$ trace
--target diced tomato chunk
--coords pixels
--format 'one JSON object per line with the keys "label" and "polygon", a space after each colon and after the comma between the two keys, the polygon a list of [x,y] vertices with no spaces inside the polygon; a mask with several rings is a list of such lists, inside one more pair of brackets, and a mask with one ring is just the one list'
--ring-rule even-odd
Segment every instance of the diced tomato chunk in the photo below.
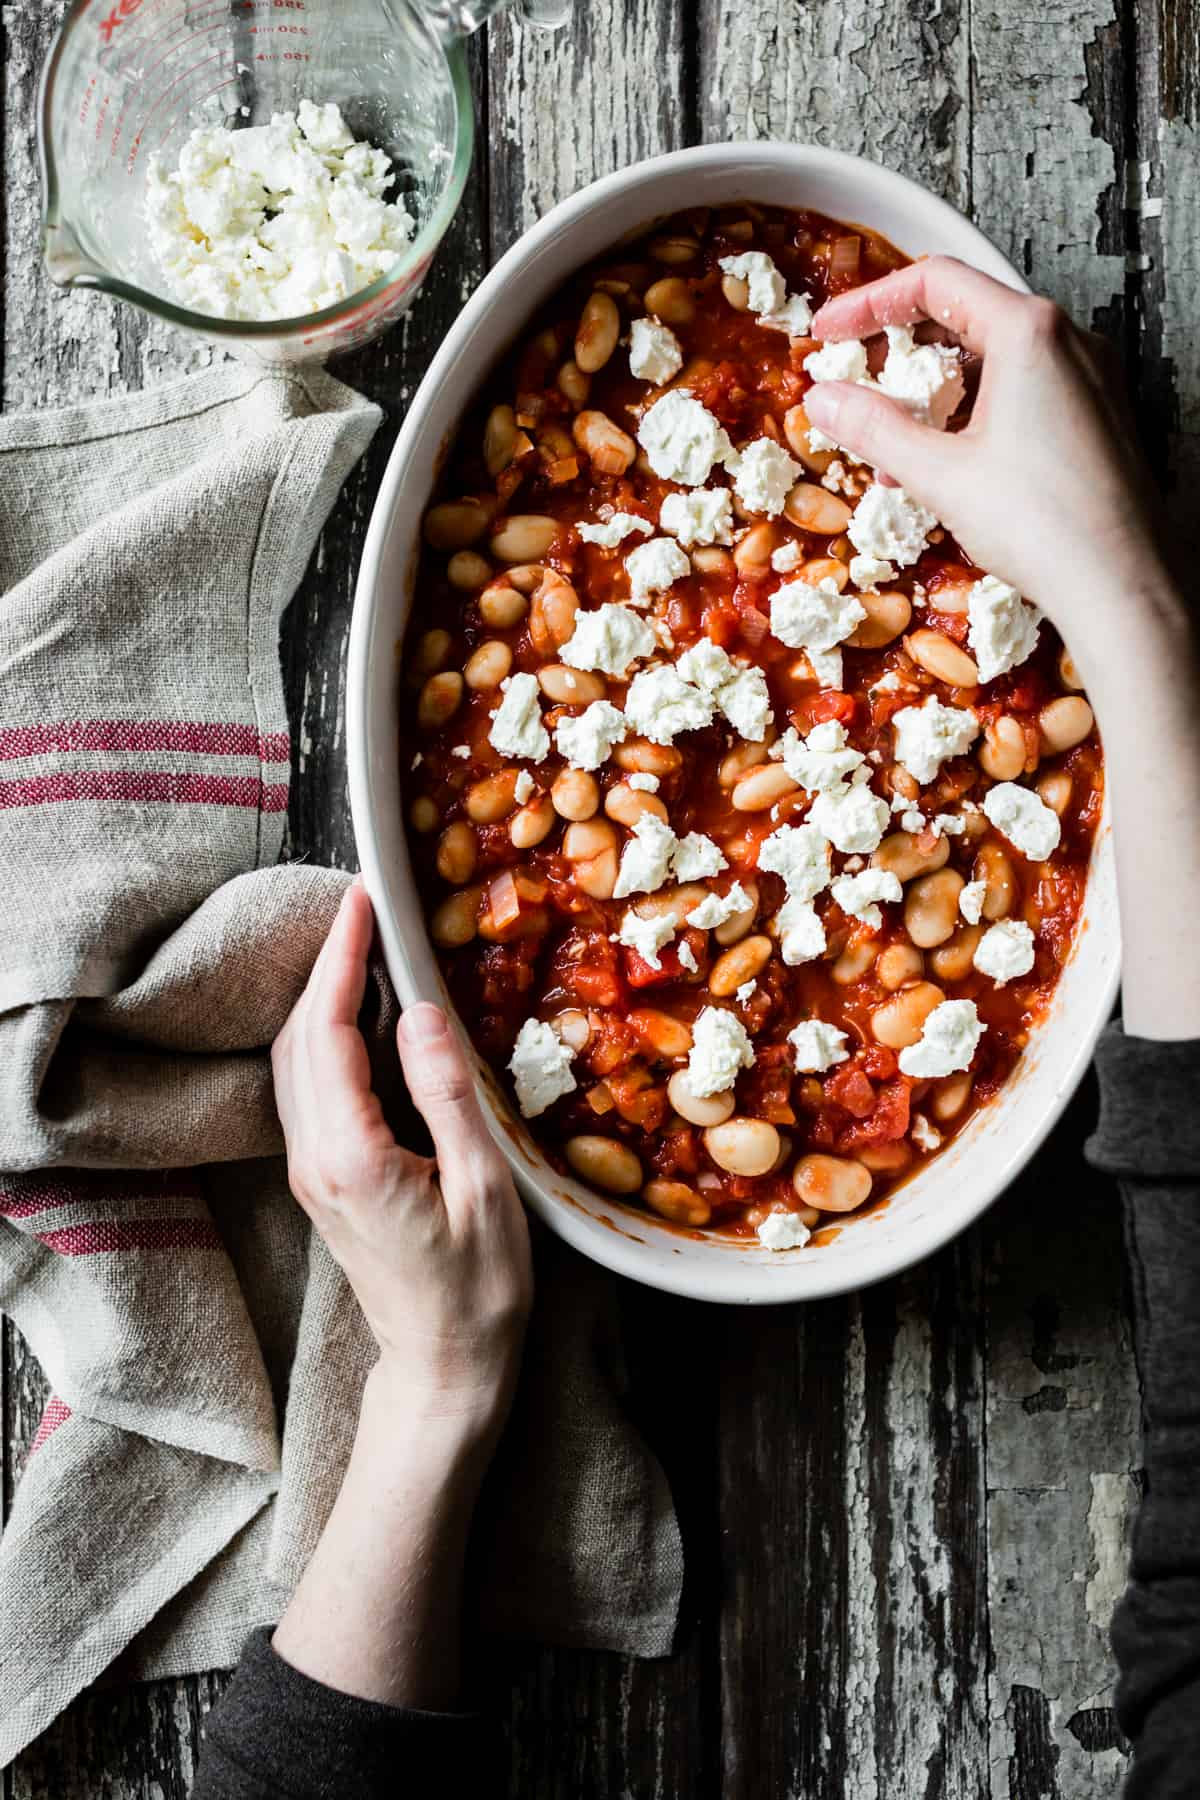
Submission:
{"label": "diced tomato chunk", "polygon": [[676,943],[660,948],[659,955],[661,966],[656,969],[642,958],[639,953],[628,947],[624,948],[625,977],[630,987],[640,989],[678,980],[684,971],[680,962]]}
{"label": "diced tomato chunk", "polygon": [[709,640],[721,647],[731,644],[737,637],[741,628],[741,617],[738,611],[723,600],[706,608],[703,617],[703,628]]}
{"label": "diced tomato chunk", "polygon": [[899,1077],[884,1084],[879,1090],[876,1105],[871,1115],[842,1133],[838,1141],[839,1148],[849,1150],[895,1141],[905,1136],[909,1128],[910,1116],[911,1084],[905,1077]]}
{"label": "diced tomato chunk", "polygon": [[836,1070],[823,1085],[826,1098],[861,1120],[870,1116],[876,1108],[876,1090],[862,1068],[852,1062]]}
{"label": "diced tomato chunk", "polygon": [[[802,714],[804,729],[833,719],[849,729],[854,723],[858,708],[856,696],[836,690],[828,690],[803,703],[796,711]],[[795,719],[797,726],[801,726],[801,720]]]}

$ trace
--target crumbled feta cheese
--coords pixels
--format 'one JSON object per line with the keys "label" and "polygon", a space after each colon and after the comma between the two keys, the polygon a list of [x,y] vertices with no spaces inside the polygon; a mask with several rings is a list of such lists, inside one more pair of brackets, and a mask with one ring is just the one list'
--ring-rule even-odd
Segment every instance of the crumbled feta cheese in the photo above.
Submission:
{"label": "crumbled feta cheese", "polygon": [[973,965],[977,971],[991,978],[1000,986],[1032,970],[1035,960],[1034,933],[1024,921],[1006,919],[993,924],[984,934],[974,952]]}
{"label": "crumbled feta cheese", "polygon": [[401,200],[382,197],[395,178],[387,153],[354,139],[335,104],[319,106],[303,99],[295,112],[275,113],[268,125],[235,130],[205,124],[193,130],[180,151],[177,169],[167,173],[159,156],[151,157],[146,180],[145,211],[150,249],[174,298],[202,313],[231,319],[268,320],[308,315],[345,299],[390,270],[407,249],[414,221]]}
{"label": "crumbled feta cheese", "polygon": [[963,817],[955,814],[939,813],[929,822],[935,836],[945,836],[952,837],[962,835],[965,830],[965,821]]}
{"label": "crumbled feta cheese", "polygon": [[756,1227],[756,1234],[761,1244],[772,1252],[780,1252],[803,1247],[808,1243],[811,1233],[798,1214],[794,1212],[771,1210]]}
{"label": "crumbled feta cheese", "polygon": [[789,966],[797,966],[822,956],[827,948],[824,927],[812,904],[795,897],[789,897],[776,915],[775,924],[779,937],[782,961]]}
{"label": "crumbled feta cheese", "polygon": [[657,537],[634,549],[625,559],[625,569],[631,584],[630,602],[635,605],[644,604],[655,594],[668,591],[676,580],[684,579],[691,571],[691,564],[686,552],[670,537]]}
{"label": "crumbled feta cheese", "polygon": [[922,785],[932,782],[945,761],[966,753],[979,734],[979,723],[974,711],[946,706],[933,695],[921,705],[899,709],[893,717],[896,760]]}
{"label": "crumbled feta cheese", "polygon": [[623,740],[630,727],[622,712],[609,702],[602,700],[591,703],[581,714],[560,719],[555,731],[555,746],[571,767],[587,771],[595,771],[609,758],[615,745]]}
{"label": "crumbled feta cheese", "polygon": [[676,879],[681,882],[699,881],[716,874],[727,867],[727,861],[720,849],[710,837],[698,832],[690,832],[678,840],[672,859],[672,871]]}
{"label": "crumbled feta cheese", "polygon": [[891,563],[878,557],[859,554],[852,557],[849,563],[849,572],[851,583],[862,591],[872,592],[876,591],[880,582],[896,580],[897,571]]}
{"label": "crumbled feta cheese", "polygon": [[646,453],[652,469],[660,478],[691,487],[704,485],[715,462],[736,463],[737,457],[730,439],[718,420],[685,389],[672,389],[647,409],[639,425],[638,441]]}
{"label": "crumbled feta cheese", "polygon": [[809,335],[813,317],[809,294],[790,294],[781,308],[759,314],[758,322],[760,326],[786,332],[789,337],[800,338]]}
{"label": "crumbled feta cheese", "polygon": [[902,899],[902,888],[897,876],[893,872],[869,868],[859,873],[839,876],[832,882],[831,891],[834,901],[849,915],[857,918],[877,932],[882,926],[882,915],[879,907],[874,901],[897,902]]}
{"label": "crumbled feta cheese", "polygon": [[983,906],[987,890],[987,882],[982,879],[967,882],[960,892],[958,905],[961,915],[965,922],[971,925],[981,922]]}
{"label": "crumbled feta cheese", "polygon": [[714,709],[713,697],[681,678],[674,664],[659,664],[639,673],[630,684],[625,700],[625,714],[634,730],[659,744],[668,744],[680,733],[704,728],[711,723]]}
{"label": "crumbled feta cheese", "polygon": [[571,1069],[571,1052],[547,1023],[527,1018],[521,1026],[508,1067],[514,1081],[518,1102],[522,1115],[527,1118],[538,1116],[559,1098],[573,1091],[577,1084]]}
{"label": "crumbled feta cheese", "polygon": [[804,370],[814,382],[839,381],[866,383],[870,381],[866,347],[860,340],[849,339],[824,344],[821,349],[808,355],[804,361]]}
{"label": "crumbled feta cheese", "polygon": [[778,573],[785,574],[793,571],[805,560],[805,552],[799,539],[792,539],[773,550],[771,557],[771,568]]}
{"label": "crumbled feta cheese", "polygon": [[464,743],[452,747],[450,753],[454,757],[464,760],[468,760],[471,755],[470,746]]}
{"label": "crumbled feta cheese", "polygon": [[584,541],[609,549],[614,549],[635,531],[647,536],[653,533],[654,528],[651,522],[636,515],[617,510],[606,520],[596,523],[578,522],[575,528]]}
{"label": "crumbled feta cheese", "polygon": [[770,597],[770,622],[772,634],[790,649],[829,651],[848,638],[866,616],[866,610],[853,594],[840,593],[833,578],[825,577],[815,587],[802,580],[784,582]]}
{"label": "crumbled feta cheese", "polygon": [[748,511],[773,517],[782,512],[788,494],[802,472],[802,466],[780,445],[767,436],[753,440],[741,453],[734,482],[736,494]]}
{"label": "crumbled feta cheese", "polygon": [[605,603],[592,611],[577,613],[573,635],[559,650],[559,661],[574,669],[602,672],[623,679],[634,662],[652,655],[658,644],[649,623],[625,605]]}
{"label": "crumbled feta cheese", "polygon": [[827,836],[811,823],[796,826],[781,826],[759,844],[757,862],[759,870],[780,874],[789,896],[802,902],[811,901],[827,887],[830,879],[830,846]]}
{"label": "crumbled feta cheese", "polygon": [[735,997],[739,1002],[744,1004],[752,998],[757,988],[757,979],[751,979],[739,985],[735,991]]}
{"label": "crumbled feta cheese", "polygon": [[822,1073],[850,1058],[844,1047],[848,1035],[839,1028],[819,1019],[808,1019],[800,1022],[787,1035],[787,1041],[794,1047],[796,1071],[803,1073]]}
{"label": "crumbled feta cheese", "polygon": [[650,773],[642,772],[634,772],[626,777],[627,784],[631,789],[652,793],[657,792],[660,785],[660,778]]}
{"label": "crumbled feta cheese", "polygon": [[614,898],[621,898],[636,892],[654,892],[666,882],[671,872],[672,860],[678,841],[673,830],[653,813],[645,812],[638,817],[624,846],[613,894]]}
{"label": "crumbled feta cheese", "polygon": [[731,492],[728,488],[696,488],[683,492],[672,492],[664,497],[660,511],[660,529],[670,533],[686,548],[696,544],[709,545],[713,544],[730,545],[733,540],[733,518]]}
{"label": "crumbled feta cheese", "polygon": [[832,719],[813,727],[805,739],[793,728],[789,728],[780,742],[781,758],[786,770],[808,792],[819,792],[837,788],[864,763],[864,755],[848,743],[845,727]]}
{"label": "crumbled feta cheese", "polygon": [[987,682],[1024,662],[1036,647],[1041,616],[1037,609],[1025,602],[1015,588],[987,574],[973,586],[968,595],[969,645],[978,667],[981,682]]}
{"label": "crumbled feta cheese", "polygon": [[911,1140],[917,1148],[930,1152],[937,1150],[941,1146],[942,1136],[922,1114],[913,1114],[911,1120]]}
{"label": "crumbled feta cheese", "polygon": [[885,328],[888,345],[886,361],[878,379],[879,388],[921,422],[943,430],[962,399],[965,387],[959,349],[937,344],[916,344],[910,328],[889,326]]}
{"label": "crumbled feta cheese", "polygon": [[726,895],[710,894],[687,915],[687,923],[699,929],[711,930],[749,908],[751,903],[749,895],[740,883],[734,882]]}
{"label": "crumbled feta cheese", "polygon": [[674,935],[677,921],[670,913],[645,918],[629,908],[624,915],[617,936],[617,941],[635,952],[651,969],[660,970],[662,966],[659,951]]}
{"label": "crumbled feta cheese", "polygon": [[818,793],[809,809],[808,823],[830,839],[836,849],[846,854],[870,854],[879,846],[890,819],[890,808],[887,801],[874,794],[867,779],[869,773],[865,768],[857,772],[860,777],[845,788]]}
{"label": "crumbled feta cheese", "polygon": [[753,1067],[755,1059],[754,1051],[745,1027],[732,1011],[714,1007],[705,1007],[693,1023],[693,1041],[687,1066],[687,1086],[698,1099],[732,1089],[740,1069]]}
{"label": "crumbled feta cheese", "polygon": [[747,282],[749,309],[756,313],[774,313],[783,307],[786,294],[786,281],[771,258],[761,251],[752,251],[720,258],[720,267],[725,274]]}
{"label": "crumbled feta cheese", "polygon": [[934,1007],[925,1020],[920,1041],[901,1050],[898,1059],[900,1072],[915,1079],[933,1079],[968,1069],[986,1027],[979,1019],[974,1003],[968,1000],[948,1000]]}
{"label": "crumbled feta cheese", "polygon": [[811,677],[822,690],[834,689],[842,690],[844,681],[844,660],[840,649],[822,650],[812,646],[806,646],[803,652]]}
{"label": "crumbled feta cheese", "polygon": [[630,334],[630,372],[636,378],[660,386],[673,378],[683,365],[682,348],[674,332],[656,319],[645,317],[633,321]]}
{"label": "crumbled feta cheese", "polygon": [[926,829],[928,822],[925,814],[918,808],[906,807],[900,817],[900,823],[901,829],[915,836],[920,834]]}
{"label": "crumbled feta cheese", "polygon": [[690,973],[697,973],[699,966],[694,953],[686,939],[682,939],[678,945],[677,956],[681,968]]}
{"label": "crumbled feta cheese", "polygon": [[678,659],[676,667],[682,678],[709,695],[737,732],[748,740],[760,743],[773,719],[765,673],[759,667],[748,667],[734,662],[723,649],[706,639],[701,639]]}
{"label": "crumbled feta cheese", "polygon": [[901,567],[906,567],[916,562],[926,547],[928,534],[937,524],[936,516],[907,495],[903,489],[874,483],[867,490],[855,509],[847,528],[847,535],[860,554],[888,561]]}
{"label": "crumbled feta cheese", "polygon": [[527,770],[521,770],[518,774],[514,788],[514,797],[518,805],[524,805],[535,790],[535,784],[532,777]]}
{"label": "crumbled feta cheese", "polygon": [[984,797],[983,810],[991,824],[1004,835],[1017,850],[1034,862],[1046,861],[1061,840],[1061,826],[1057,815],[1034,792],[1013,782],[1004,782],[992,787]]}
{"label": "crumbled feta cheese", "polygon": [[489,732],[489,742],[500,754],[541,762],[550,751],[550,736],[542,724],[539,700],[539,686],[535,675],[517,672],[501,682],[502,701],[494,714]]}

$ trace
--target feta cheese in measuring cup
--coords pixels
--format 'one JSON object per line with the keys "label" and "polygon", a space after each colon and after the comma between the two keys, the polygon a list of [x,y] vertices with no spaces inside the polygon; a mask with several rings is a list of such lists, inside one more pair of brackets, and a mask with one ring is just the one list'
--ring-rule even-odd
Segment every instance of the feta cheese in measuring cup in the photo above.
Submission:
{"label": "feta cheese in measuring cup", "polygon": [[224,318],[258,320],[297,317],[337,304],[390,270],[409,243],[414,221],[401,200],[385,198],[395,179],[388,153],[354,138],[336,105],[301,99],[295,112],[276,113],[268,125],[233,131],[220,126],[194,128],[180,152],[177,169],[167,171],[160,156],[151,157],[147,173],[146,212],[151,247],[173,294],[187,307]]}
{"label": "feta cheese in measuring cup", "polygon": [[[104,5],[71,5],[47,55],[37,120],[43,181],[43,243],[47,269],[59,286],[94,288],[266,363],[316,361],[369,341],[410,307],[461,197],[471,158],[474,126],[464,38],[505,0],[239,0],[236,5],[194,7],[188,0],[105,0]],[[508,0],[522,20],[550,29],[567,21],[572,0]]]}

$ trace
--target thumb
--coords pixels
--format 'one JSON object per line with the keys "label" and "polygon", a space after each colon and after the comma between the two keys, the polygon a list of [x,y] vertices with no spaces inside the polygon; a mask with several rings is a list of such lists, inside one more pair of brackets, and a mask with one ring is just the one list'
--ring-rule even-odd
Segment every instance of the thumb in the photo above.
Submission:
{"label": "thumb", "polygon": [[956,439],[916,421],[899,403],[861,383],[825,382],[814,384],[803,401],[810,424],[864,461],[891,477],[921,502],[938,512],[938,496],[946,487],[956,461],[962,457],[963,447]]}
{"label": "thumb", "polygon": [[464,1052],[443,1011],[430,1003],[410,1005],[402,1014],[397,1029],[397,1044],[403,1072],[412,1099],[430,1131],[442,1179],[443,1193],[451,1207],[466,1186],[477,1188],[482,1168],[495,1164],[498,1154],[486,1126],[476,1093],[474,1078]]}

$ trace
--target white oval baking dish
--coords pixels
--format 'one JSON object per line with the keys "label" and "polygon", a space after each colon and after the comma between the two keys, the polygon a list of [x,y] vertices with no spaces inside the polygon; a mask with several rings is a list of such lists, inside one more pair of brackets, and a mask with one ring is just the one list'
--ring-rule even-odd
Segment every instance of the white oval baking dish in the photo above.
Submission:
{"label": "white oval baking dish", "polygon": [[[357,583],[348,664],[347,733],[351,803],[361,867],[378,919],[384,953],[402,1002],[446,999],[409,864],[401,806],[398,746],[402,698],[397,669],[419,554],[421,518],[447,447],[479,385],[534,311],[578,266],[665,215],[690,206],[745,200],[812,208],[877,230],[912,257],[937,252],[956,254],[1016,288],[1025,285],[988,239],[951,207],[905,178],[861,159],[811,146],[757,143],[716,145],[682,151],[608,175],[559,205],[512,247],[478,288],[448,333],[412,402],[377,496]],[[473,1052],[486,1115],[529,1205],[564,1239],[605,1266],[659,1288],[697,1298],[749,1304],[816,1299],[889,1277],[933,1252],[975,1220],[1018,1173],[1047,1135],[1085,1071],[1114,1001],[1119,973],[1119,936],[1110,822],[1106,809],[1099,831],[1077,948],[1063,972],[1051,1015],[1037,1033],[1010,1082],[943,1153],[902,1186],[882,1209],[846,1223],[832,1244],[779,1253],[712,1235],[679,1231],[562,1176],[544,1160],[489,1069]]]}

